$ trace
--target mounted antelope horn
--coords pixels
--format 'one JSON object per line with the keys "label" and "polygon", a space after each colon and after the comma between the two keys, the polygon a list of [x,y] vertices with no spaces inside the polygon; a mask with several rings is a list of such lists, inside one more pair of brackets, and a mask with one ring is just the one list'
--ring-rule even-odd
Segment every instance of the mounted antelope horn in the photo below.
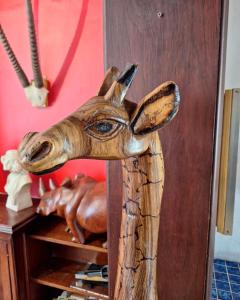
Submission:
{"label": "mounted antelope horn", "polygon": [[39,183],[39,195],[42,197],[46,191],[46,189],[44,185],[44,183],[41,177],[40,176]]}
{"label": "mounted antelope horn", "polygon": [[0,41],[1,41],[6,52],[10,60],[17,75],[23,88],[24,88],[30,85],[29,81],[27,77],[19,63],[12,49],[4,32],[0,23]]}
{"label": "mounted antelope horn", "polygon": [[43,80],[39,62],[38,50],[37,46],[33,15],[32,9],[31,0],[26,0],[26,5],[28,21],[29,36],[31,52],[32,66],[34,80],[30,83],[28,79],[16,58],[5,35],[0,24],[0,38],[11,62],[24,89],[25,94],[27,99],[31,102],[32,106],[37,107],[46,107],[48,102],[48,98],[47,96],[49,91],[47,90],[48,83],[46,79]]}
{"label": "mounted antelope horn", "polygon": [[36,36],[34,21],[32,8],[31,1],[32,0],[26,0],[26,6],[28,22],[28,26],[30,43],[31,52],[32,66],[33,73],[35,86],[38,88],[42,88],[44,86],[43,79],[40,66],[39,59],[37,43]]}
{"label": "mounted antelope horn", "polygon": [[53,179],[50,178],[49,181],[49,186],[51,190],[55,190],[56,188],[56,186],[53,180]]}

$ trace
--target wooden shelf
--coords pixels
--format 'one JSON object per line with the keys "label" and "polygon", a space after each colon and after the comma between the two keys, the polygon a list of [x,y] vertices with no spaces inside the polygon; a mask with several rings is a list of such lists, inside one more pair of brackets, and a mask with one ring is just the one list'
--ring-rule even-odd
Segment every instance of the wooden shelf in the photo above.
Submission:
{"label": "wooden shelf", "polygon": [[51,216],[51,218],[44,217],[42,220],[38,220],[38,223],[35,229],[31,232],[29,236],[30,238],[58,244],[79,248],[87,250],[95,251],[103,253],[107,253],[107,249],[103,248],[102,245],[105,241],[104,237],[95,236],[85,244],[76,243],[71,241],[71,235],[65,231],[66,227],[65,221],[59,217]]}
{"label": "wooden shelf", "polygon": [[84,296],[94,296],[100,299],[108,299],[108,288],[100,286],[92,288],[92,289],[87,286],[83,286],[82,288],[75,288],[71,287],[75,281],[74,275],[77,271],[81,270],[85,270],[89,264],[83,263],[79,263],[62,259],[57,258],[53,258],[48,261],[43,265],[39,267],[37,271],[32,274],[31,279],[35,283],[67,291],[75,293]]}

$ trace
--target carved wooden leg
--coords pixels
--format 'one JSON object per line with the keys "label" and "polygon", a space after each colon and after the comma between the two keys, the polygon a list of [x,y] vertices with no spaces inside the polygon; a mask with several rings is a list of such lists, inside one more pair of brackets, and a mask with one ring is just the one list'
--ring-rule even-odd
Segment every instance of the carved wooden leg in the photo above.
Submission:
{"label": "carved wooden leg", "polygon": [[107,249],[108,247],[108,241],[105,241],[102,245],[103,248]]}
{"label": "carved wooden leg", "polygon": [[67,224],[71,231],[71,233],[73,236],[72,240],[75,242],[79,242],[83,244],[85,243],[85,237],[82,230],[79,227],[76,221],[76,219],[72,218],[66,218],[66,220]]}

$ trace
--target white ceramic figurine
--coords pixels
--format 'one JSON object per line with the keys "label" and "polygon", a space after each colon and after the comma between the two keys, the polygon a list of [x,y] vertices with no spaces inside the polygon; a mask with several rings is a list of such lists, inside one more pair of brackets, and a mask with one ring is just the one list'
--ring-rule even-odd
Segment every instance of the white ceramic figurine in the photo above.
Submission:
{"label": "white ceramic figurine", "polygon": [[22,168],[18,161],[18,154],[17,150],[8,150],[5,155],[1,157],[1,161],[3,165],[3,169],[6,171],[10,171],[10,174],[8,175],[6,184],[4,188],[8,196],[6,206],[8,208],[15,211],[19,211],[32,206],[31,192],[30,191],[32,181],[30,175],[26,170]]}

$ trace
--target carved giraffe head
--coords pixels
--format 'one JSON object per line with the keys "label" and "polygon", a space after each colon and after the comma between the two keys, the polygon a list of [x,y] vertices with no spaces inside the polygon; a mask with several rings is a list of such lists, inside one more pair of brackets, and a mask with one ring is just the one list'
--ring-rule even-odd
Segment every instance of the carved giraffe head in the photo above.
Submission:
{"label": "carved giraffe head", "polygon": [[30,133],[25,136],[19,147],[19,154],[22,165],[28,170],[33,173],[41,173],[49,172],[59,167],[69,160],[80,158],[87,158],[109,160],[126,158],[144,153],[149,147],[151,133],[169,123],[177,113],[180,100],[178,88],[174,82],[166,82],[159,86],[146,96],[137,104],[131,102],[125,99],[125,95],[132,82],[137,70],[137,65],[131,65],[121,75],[116,67],[109,69],[97,96],[90,99],[75,112],[63,120],[42,133]]}

